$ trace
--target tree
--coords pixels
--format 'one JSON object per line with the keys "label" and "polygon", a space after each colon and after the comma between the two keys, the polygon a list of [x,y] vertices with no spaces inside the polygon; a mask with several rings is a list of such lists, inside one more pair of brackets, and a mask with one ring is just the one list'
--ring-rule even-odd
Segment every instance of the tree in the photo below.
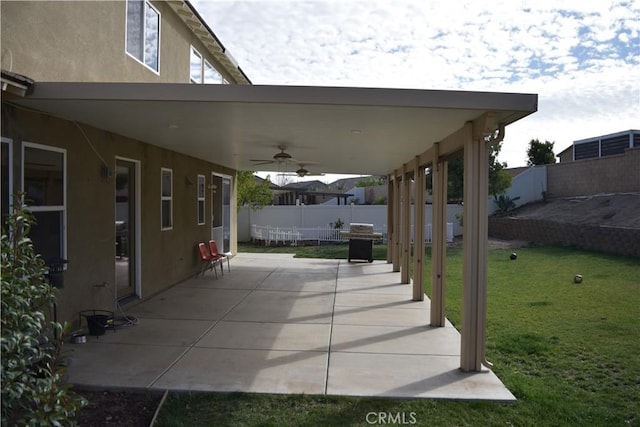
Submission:
{"label": "tree", "polygon": [[[501,143],[490,145],[489,160],[489,194],[493,196],[500,194],[507,190],[511,185],[511,175],[504,170],[507,166],[506,162],[501,163],[496,159],[501,149]],[[448,186],[447,191],[449,200],[462,200],[464,185],[463,179],[464,175],[464,167],[463,156],[461,155],[448,161]],[[430,173],[428,179],[430,182]]]}
{"label": "tree", "polygon": [[2,425],[65,426],[74,425],[81,409],[88,402],[71,390],[69,385],[62,382],[66,371],[63,358],[64,331],[69,329],[70,325],[51,320],[48,314],[56,301],[56,290],[45,280],[46,266],[40,255],[36,254],[28,234],[34,220],[24,203],[24,196],[14,198],[13,211],[6,219],[2,229],[1,244],[2,279],[1,284],[1,379]]}
{"label": "tree", "polygon": [[263,207],[272,203],[273,199],[273,193],[270,187],[270,182],[268,178],[265,180],[259,180],[252,171],[238,171],[237,176],[237,181],[238,185],[237,189],[238,205],[238,209],[242,206],[248,206],[255,210],[261,209]]}
{"label": "tree", "polygon": [[528,161],[528,165],[537,165],[552,164],[556,163],[556,157],[553,150],[554,142],[544,141],[546,142],[541,142],[537,139],[532,139],[529,144],[527,151]]}

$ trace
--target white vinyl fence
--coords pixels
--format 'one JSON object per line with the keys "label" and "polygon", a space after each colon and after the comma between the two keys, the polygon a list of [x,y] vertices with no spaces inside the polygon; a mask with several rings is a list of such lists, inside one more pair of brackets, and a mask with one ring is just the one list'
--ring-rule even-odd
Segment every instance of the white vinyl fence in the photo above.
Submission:
{"label": "white vinyl fence", "polygon": [[[316,205],[299,206],[267,206],[262,209],[254,211],[247,207],[242,207],[238,213],[237,231],[238,241],[245,242],[250,241],[255,238],[253,234],[253,226],[263,227],[262,232],[263,239],[268,236],[266,229],[279,229],[281,233],[294,232],[299,233],[304,238],[310,236],[308,240],[317,240],[318,235],[323,236],[323,233],[331,233],[337,223],[342,221],[342,228],[348,229],[350,223],[368,223],[373,224],[375,232],[382,232],[386,239],[387,225],[387,205],[342,205],[338,206]],[[455,236],[462,235],[462,228],[458,217],[462,212],[462,206],[450,203],[447,207],[447,218],[448,228],[447,235],[449,241]],[[425,222],[429,231],[429,225],[432,221],[431,205],[425,205]],[[411,221],[413,224],[413,206],[411,212]],[[332,241],[327,237],[324,241]],[[430,231],[426,232],[430,237]]]}
{"label": "white vinyl fence", "polygon": [[[345,242],[346,239],[340,235],[340,231],[348,231],[348,228],[336,229],[337,228],[319,227],[304,228],[292,227],[282,227],[260,226],[253,224],[251,227],[251,238],[254,242],[258,241],[263,242],[267,245],[275,245],[282,244],[295,246],[301,243],[310,243],[319,244],[329,242]],[[425,237],[425,243],[431,243],[432,237],[432,229],[431,224],[426,224]],[[453,223],[447,223],[447,241],[452,242],[454,237],[453,232]],[[387,233],[386,228],[374,228],[374,232],[381,233],[382,235],[381,241],[386,243],[387,239]],[[411,227],[411,240],[413,243],[413,227]]]}

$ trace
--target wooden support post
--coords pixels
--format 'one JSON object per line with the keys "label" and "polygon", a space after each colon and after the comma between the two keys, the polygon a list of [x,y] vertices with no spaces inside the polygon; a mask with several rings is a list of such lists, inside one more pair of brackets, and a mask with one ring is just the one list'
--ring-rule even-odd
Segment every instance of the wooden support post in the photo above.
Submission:
{"label": "wooden support post", "polygon": [[402,243],[401,266],[401,283],[406,284],[410,283],[410,274],[411,242],[411,220],[410,215],[411,195],[410,193],[411,181],[407,173],[407,166],[403,164],[402,183],[402,220],[401,218],[402,235],[401,239]]}
{"label": "wooden support post", "polygon": [[401,225],[400,227],[401,197],[401,181],[395,173],[394,186],[394,200],[393,206],[394,212],[393,217],[394,221],[393,226],[393,234],[392,239],[393,251],[392,256],[393,268],[393,272],[400,272],[401,247],[400,243]]}
{"label": "wooden support post", "polygon": [[418,165],[419,159],[416,157],[417,166],[414,170],[414,237],[413,270],[413,301],[424,301],[424,278],[425,226],[425,168]]}
{"label": "wooden support post", "polygon": [[487,210],[488,188],[488,149],[480,132],[474,132],[472,124],[468,123],[466,127],[464,146],[464,218],[463,231],[464,235],[463,252],[463,296],[461,342],[461,371],[481,371],[485,356],[486,312],[487,272],[487,231],[488,217]]}
{"label": "wooden support post", "polygon": [[432,191],[433,195],[432,214],[432,248],[431,253],[432,259],[431,284],[432,282],[431,302],[430,325],[440,327],[445,326],[445,297],[446,275],[446,232],[447,226],[446,222],[447,194],[447,162],[439,160],[438,145],[440,144],[435,144],[435,154],[432,166]]}
{"label": "wooden support post", "polygon": [[387,205],[387,262],[388,264],[393,262],[393,250],[394,252],[393,238],[395,221],[394,214],[394,206],[395,202],[394,198],[395,178],[390,175],[389,174],[387,182],[388,186]]}

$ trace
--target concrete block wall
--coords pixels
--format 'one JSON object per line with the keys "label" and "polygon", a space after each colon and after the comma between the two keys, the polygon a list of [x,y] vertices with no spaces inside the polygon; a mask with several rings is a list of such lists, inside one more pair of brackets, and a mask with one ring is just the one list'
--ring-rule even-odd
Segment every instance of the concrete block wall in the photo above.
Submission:
{"label": "concrete block wall", "polygon": [[489,217],[489,236],[507,240],[522,240],[552,245],[573,246],[584,249],[613,254],[640,258],[640,229],[606,226],[562,223],[544,220],[504,217]]}
{"label": "concrete block wall", "polygon": [[603,193],[617,193],[640,192],[640,147],[626,149],[624,155],[618,155],[572,162],[563,162],[546,166],[547,174],[547,197],[563,197],[589,195]]}

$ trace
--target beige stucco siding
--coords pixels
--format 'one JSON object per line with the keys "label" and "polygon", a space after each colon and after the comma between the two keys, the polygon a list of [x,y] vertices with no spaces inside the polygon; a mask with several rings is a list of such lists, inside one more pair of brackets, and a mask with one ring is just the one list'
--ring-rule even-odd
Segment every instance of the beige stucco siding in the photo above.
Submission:
{"label": "beige stucco siding", "polygon": [[[234,176],[233,171],[208,162],[86,126],[80,125],[91,143],[85,139],[75,123],[3,105],[2,136],[14,140],[14,184],[20,186],[19,163],[19,142],[24,141],[66,149],[67,157],[67,255],[69,262],[65,277],[65,286],[59,299],[58,312],[60,319],[75,320],[80,309],[114,309],[115,259],[115,178],[105,178],[101,176],[102,157],[114,170],[116,156],[141,161],[141,254],[142,296],[146,298],[195,274],[201,266],[196,249],[197,243],[207,241],[211,235],[211,193],[205,192],[206,225],[197,225],[197,204],[196,183],[198,174],[204,175],[210,184],[212,172]],[[160,219],[160,168],[173,169],[173,230],[161,231]],[[236,210],[232,205],[232,229],[235,230]],[[235,247],[235,233],[232,233],[232,247]]]}
{"label": "beige stucco siding", "polygon": [[126,1],[12,1],[0,3],[2,36],[2,69],[25,75],[37,81],[118,82],[161,82],[188,83],[190,50],[191,44],[214,65],[228,81],[235,83],[233,79],[207,51],[204,46],[165,2],[152,2],[161,16],[159,74],[152,70],[128,54],[125,49],[126,27]]}

